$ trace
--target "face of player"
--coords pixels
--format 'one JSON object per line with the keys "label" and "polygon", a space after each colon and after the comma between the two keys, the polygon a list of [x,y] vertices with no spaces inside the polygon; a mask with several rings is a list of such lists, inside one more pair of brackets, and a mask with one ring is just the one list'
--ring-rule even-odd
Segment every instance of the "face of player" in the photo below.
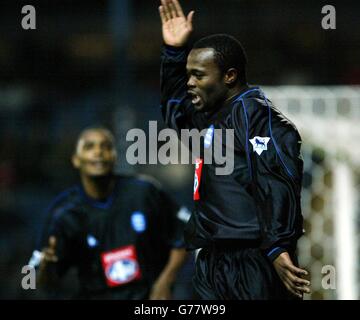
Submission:
{"label": "face of player", "polygon": [[188,80],[187,84],[188,88],[188,93],[192,99],[192,103],[196,110],[203,111],[203,112],[212,110],[221,106],[222,103],[226,100],[229,90],[225,83],[224,76],[216,63],[214,53],[216,52],[211,48],[202,48],[200,49],[193,49],[188,56],[186,68],[187,68]]}
{"label": "face of player", "polygon": [[75,168],[79,169],[81,174],[90,177],[98,177],[110,175],[112,173],[116,159],[116,154],[115,147],[111,138],[105,130],[89,130],[84,133],[78,142],[76,153],[73,158],[73,164]]}

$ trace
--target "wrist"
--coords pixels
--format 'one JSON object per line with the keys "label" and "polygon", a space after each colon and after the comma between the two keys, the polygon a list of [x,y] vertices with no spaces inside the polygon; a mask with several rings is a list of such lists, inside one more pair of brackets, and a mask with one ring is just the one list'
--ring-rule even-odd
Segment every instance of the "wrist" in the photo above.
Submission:
{"label": "wrist", "polygon": [[181,43],[177,44],[172,44],[164,42],[163,45],[166,47],[173,48],[177,49],[175,48],[184,48],[186,47],[186,43],[180,44]]}
{"label": "wrist", "polygon": [[166,53],[173,54],[181,53],[185,51],[187,47],[185,45],[179,46],[171,45],[164,43],[163,45],[165,49]]}
{"label": "wrist", "polygon": [[288,251],[285,248],[281,247],[274,247],[268,250],[267,249],[266,255],[269,260],[273,263],[281,253],[286,252]]}

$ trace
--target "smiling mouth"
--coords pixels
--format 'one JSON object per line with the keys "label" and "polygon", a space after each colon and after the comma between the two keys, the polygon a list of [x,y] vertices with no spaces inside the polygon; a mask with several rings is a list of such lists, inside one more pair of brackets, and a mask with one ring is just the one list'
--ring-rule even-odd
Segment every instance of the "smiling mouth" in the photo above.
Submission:
{"label": "smiling mouth", "polygon": [[89,162],[92,163],[90,164],[96,168],[103,168],[107,166],[107,162],[105,161],[93,161]]}

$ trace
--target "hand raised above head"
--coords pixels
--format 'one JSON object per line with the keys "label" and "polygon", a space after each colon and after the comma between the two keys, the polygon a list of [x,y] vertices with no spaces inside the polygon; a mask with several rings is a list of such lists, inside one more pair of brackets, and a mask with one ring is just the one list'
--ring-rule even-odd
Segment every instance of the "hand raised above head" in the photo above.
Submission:
{"label": "hand raised above head", "polygon": [[161,5],[159,9],[162,25],[162,32],[164,43],[171,46],[183,46],[188,40],[193,29],[192,23],[194,11],[190,11],[186,18],[178,0],[161,0]]}

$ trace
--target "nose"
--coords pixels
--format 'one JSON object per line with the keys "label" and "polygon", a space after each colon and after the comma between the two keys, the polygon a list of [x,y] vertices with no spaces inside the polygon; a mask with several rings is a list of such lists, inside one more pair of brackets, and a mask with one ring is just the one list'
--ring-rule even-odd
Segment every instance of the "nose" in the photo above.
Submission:
{"label": "nose", "polygon": [[195,83],[194,78],[193,76],[189,76],[187,83],[187,85],[190,89],[191,88],[195,87]]}
{"label": "nose", "polygon": [[96,145],[94,149],[94,154],[97,155],[95,156],[102,155],[103,151],[103,149],[100,145]]}

